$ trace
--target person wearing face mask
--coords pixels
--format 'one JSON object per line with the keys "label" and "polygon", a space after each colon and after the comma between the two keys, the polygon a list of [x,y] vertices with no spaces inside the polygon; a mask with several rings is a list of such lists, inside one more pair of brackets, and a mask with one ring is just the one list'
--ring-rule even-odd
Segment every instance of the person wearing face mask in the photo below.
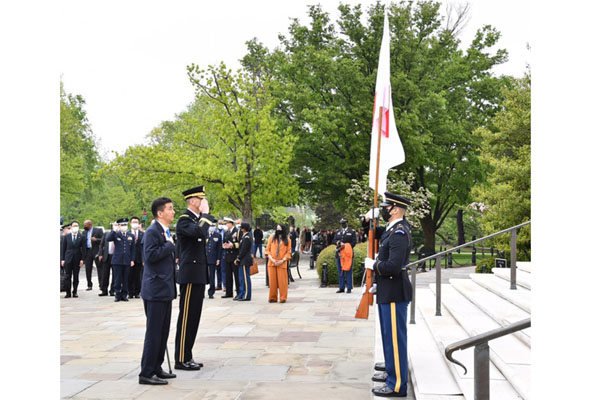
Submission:
{"label": "person wearing face mask", "polygon": [[139,218],[134,216],[130,218],[131,225],[131,229],[130,233],[134,236],[135,248],[134,265],[129,269],[128,286],[129,298],[140,298],[141,284],[142,273],[143,273],[142,241],[144,233],[140,228],[140,222]]}
{"label": "person wearing face mask", "polygon": [[[117,231],[119,226],[115,221],[111,225],[111,230],[106,230],[104,233],[100,243],[98,258],[101,263],[99,272],[100,276],[100,287],[101,293],[97,296],[114,296],[114,271],[111,275],[112,265],[112,257],[114,253],[114,242],[108,242],[106,239],[108,235],[111,231]],[[109,289],[109,281],[110,283],[110,292]]]}
{"label": "person wearing face mask", "polygon": [[356,233],[352,228],[348,227],[348,219],[344,217],[340,220],[341,228],[337,230],[332,241],[336,246],[336,250],[335,257],[338,271],[339,283],[339,290],[335,293],[343,293],[347,286],[347,293],[351,293],[352,287],[353,272],[351,266],[349,271],[343,271],[341,263],[340,252],[341,248],[347,244],[354,248],[357,242]]}
{"label": "person wearing face mask", "polygon": [[223,298],[233,298],[233,286],[235,282],[235,285],[236,298],[238,296],[240,291],[239,286],[239,273],[238,268],[233,264],[239,252],[239,231],[235,226],[235,222],[230,218],[224,218],[226,225],[226,230],[222,246],[225,251],[226,270],[225,291],[225,295],[221,296]]}
{"label": "person wearing face mask", "polygon": [[97,258],[99,249],[99,245],[102,238],[102,231],[98,228],[93,226],[91,220],[86,220],[84,223],[84,231],[83,235],[86,243],[86,256],[84,261],[87,283],[87,291],[92,290],[93,285],[92,281],[93,263],[95,262],[98,275],[98,283],[100,284],[100,271],[99,267],[100,263]]}
{"label": "person wearing face mask", "polygon": [[176,225],[176,231],[179,249],[179,265],[178,280],[180,292],[179,312],[175,342],[175,369],[186,370],[199,370],[204,364],[194,361],[192,351],[200,321],[206,286],[209,282],[209,270],[207,265],[206,248],[206,241],[209,236],[209,228],[217,223],[215,218],[209,214],[209,205],[207,201],[204,186],[198,186],[182,192],[188,207],[184,213],[180,215]]}
{"label": "person wearing face mask", "polygon": [[[396,194],[385,192],[385,200],[381,205],[381,215],[387,225],[376,229],[375,238],[379,240],[379,248],[377,260],[365,258],[365,268],[372,270],[377,281],[377,289],[376,293],[385,363],[376,364],[375,369],[383,372],[374,374],[372,380],[378,382],[384,382],[384,385],[372,389],[373,395],[387,397],[405,397],[407,392],[408,367],[407,352],[407,307],[412,298],[412,286],[406,270],[412,244],[411,232],[408,223],[404,217],[407,208],[410,204],[410,200]],[[363,226],[368,226],[370,215],[366,215]]]}
{"label": "person wearing face mask", "polygon": [[[61,264],[65,269],[69,286],[66,292],[65,298],[78,297],[77,291],[79,280],[79,275],[80,267],[83,265],[87,252],[83,235],[79,231],[79,225],[78,221],[73,221],[71,224],[71,231],[63,237],[61,249]],[[71,276],[72,278],[72,292],[71,289]]]}
{"label": "person wearing face mask", "polygon": [[242,222],[240,231],[241,235],[239,252],[234,263],[238,268],[238,272],[240,283],[240,294],[233,300],[246,301],[251,301],[251,284],[250,267],[253,262],[251,251],[253,246],[251,235],[250,236],[251,227],[248,222]]}
{"label": "person wearing face mask", "polygon": [[209,236],[206,242],[206,255],[209,272],[209,287],[208,291],[209,299],[213,299],[216,288],[215,287],[215,280],[217,277],[219,289],[221,285],[220,272],[221,274],[220,267],[222,248],[222,241],[220,233],[219,233],[214,225],[209,228]]}
{"label": "person wearing face mask", "polygon": [[119,226],[118,231],[111,231],[107,236],[106,241],[114,243],[114,253],[112,259],[112,264],[114,279],[114,286],[115,302],[124,301],[128,301],[128,283],[129,269],[134,266],[135,252],[135,239],[133,234],[128,231],[128,218],[123,218],[116,221]]}
{"label": "person wearing face mask", "polygon": [[287,264],[291,257],[291,240],[289,240],[287,233],[287,227],[283,224],[277,224],[275,233],[269,239],[265,250],[265,254],[268,258],[269,296],[269,303],[277,302],[278,293],[279,291],[279,299],[281,303],[287,302],[288,286],[288,275]]}

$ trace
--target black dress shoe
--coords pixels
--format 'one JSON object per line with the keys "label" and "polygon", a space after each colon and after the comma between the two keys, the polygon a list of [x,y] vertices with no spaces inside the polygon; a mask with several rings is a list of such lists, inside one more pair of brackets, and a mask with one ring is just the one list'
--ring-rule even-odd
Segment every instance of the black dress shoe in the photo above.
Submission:
{"label": "black dress shoe", "polygon": [[137,299],[138,299],[141,297],[138,295],[133,296]]}
{"label": "black dress shoe", "polygon": [[407,397],[406,393],[402,394],[394,391],[386,385],[382,385],[384,386],[374,388],[373,387],[372,392],[375,396],[390,397]]}
{"label": "black dress shoe", "polygon": [[126,297],[124,297],[120,300],[124,301],[128,301],[128,298]]}
{"label": "black dress shoe", "polygon": [[101,293],[97,295],[99,296],[108,296],[108,293],[106,292],[101,292]]}
{"label": "black dress shoe", "polygon": [[153,377],[148,378],[143,376],[139,376],[139,384],[158,385],[165,385],[169,383],[165,380],[160,378],[155,375],[151,376]]}
{"label": "black dress shoe", "polygon": [[132,299],[135,297],[132,295],[128,295],[128,299]]}
{"label": "black dress shoe", "polygon": [[71,298],[72,297],[70,293],[67,293],[64,298]]}
{"label": "black dress shoe", "polygon": [[232,295],[222,295],[221,298],[231,298],[234,296]]}
{"label": "black dress shoe", "polygon": [[345,291],[341,289],[340,289],[335,292],[337,293],[342,293]]}
{"label": "black dress shoe", "polygon": [[92,290],[92,287],[89,287],[85,290],[88,291]]}
{"label": "black dress shoe", "polygon": [[234,301],[238,301],[241,300],[237,297],[234,297],[233,300]]}
{"label": "black dress shoe", "polygon": [[114,291],[109,291],[109,295],[112,296],[114,296]]}
{"label": "black dress shoe", "polygon": [[176,375],[171,373],[169,373],[163,370],[161,370],[155,375],[159,378],[164,379],[169,379],[176,378]]}
{"label": "black dress shoe", "polygon": [[214,299],[214,296],[213,295],[209,295],[209,299]]}
{"label": "black dress shoe", "polygon": [[387,380],[388,376],[386,372],[381,372],[379,373],[375,373],[372,378],[372,381],[377,382],[384,382]]}
{"label": "black dress shoe", "polygon": [[345,292],[347,293],[351,293],[351,289],[349,289]]}
{"label": "black dress shoe", "polygon": [[114,301],[114,302],[118,302],[122,300],[116,298]]}
{"label": "black dress shoe", "polygon": [[201,366],[197,364],[192,362],[176,362],[175,365],[175,369],[186,370],[200,370]]}
{"label": "black dress shoe", "polygon": [[79,297],[77,293],[73,293],[72,297],[73,295],[73,298],[78,298]]}
{"label": "black dress shoe", "polygon": [[379,363],[375,363],[374,368],[375,370],[380,371],[386,371],[385,364],[385,362],[377,362]]}
{"label": "black dress shoe", "polygon": [[190,359],[192,360],[188,361],[188,363],[192,363],[198,365],[199,367],[203,367],[204,365],[204,364],[200,362],[196,362],[194,359]]}

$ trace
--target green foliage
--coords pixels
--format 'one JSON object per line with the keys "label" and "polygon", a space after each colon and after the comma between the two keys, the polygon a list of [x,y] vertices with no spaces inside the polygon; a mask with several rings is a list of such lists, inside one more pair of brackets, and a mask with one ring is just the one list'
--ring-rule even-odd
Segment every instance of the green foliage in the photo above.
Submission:
{"label": "green foliage", "polygon": [[[466,52],[460,50],[457,31],[443,27],[438,3],[427,1],[392,3],[389,12],[391,36],[391,81],[397,127],[406,152],[406,163],[397,169],[415,174],[414,192],[424,187],[432,194],[428,200],[432,211],[422,219],[422,224],[429,246],[433,245],[435,232],[455,205],[468,202],[472,185],[484,179],[478,155],[480,138],[472,133],[477,126],[485,126],[497,110],[504,81],[491,75],[491,67],[506,61],[506,50],[492,51],[501,34],[490,26],[481,27]],[[337,208],[344,209],[348,206],[346,192],[354,180],[360,181],[368,169],[373,100],[383,22],[383,4],[378,2],[368,8],[364,16],[361,6],[339,5],[341,16],[335,24],[320,6],[310,6],[308,14],[311,21],[305,27],[295,18],[289,27],[287,36],[280,35],[281,47],[271,53],[255,41],[249,42],[248,62],[258,63],[281,84],[273,86],[277,102],[276,109],[281,121],[298,137],[292,167],[305,194],[314,203],[333,202]]]}
{"label": "green foliage", "polygon": [[[482,229],[486,235],[531,220],[531,80],[528,74],[524,78],[513,80],[511,87],[504,90],[505,100],[502,105],[502,110],[494,117],[490,128],[481,128],[475,131],[482,138],[482,161],[491,171],[485,184],[480,184],[473,188],[473,196],[483,203]],[[531,245],[531,230],[528,226],[520,230],[517,239],[518,250],[528,258]],[[504,235],[489,242],[496,247],[510,247],[510,235]]]}
{"label": "green foliage", "polygon": [[110,170],[117,172],[129,184],[148,184],[153,191],[162,193],[169,190],[177,192],[198,184],[205,184],[213,215],[226,214],[241,215],[246,221],[252,221],[253,213],[261,214],[263,210],[291,203],[299,196],[297,186],[290,173],[289,166],[296,138],[289,133],[289,129],[278,129],[271,114],[274,104],[267,82],[257,80],[254,76],[244,71],[233,74],[223,64],[203,70],[192,64],[188,69],[188,74],[197,94],[195,103],[173,121],[164,122],[150,134],[150,144],[131,147],[110,165]]}
{"label": "green foliage", "polygon": [[[317,259],[317,271],[320,278],[321,276],[322,266],[323,262],[327,263],[327,268],[328,282],[330,286],[338,286],[339,278],[337,270],[337,264],[335,258],[335,245],[330,245],[321,251]],[[352,267],[353,269],[353,285],[358,287],[361,283],[363,273],[361,264],[364,260],[367,254],[367,247],[368,243],[359,243],[354,248],[354,254]]]}

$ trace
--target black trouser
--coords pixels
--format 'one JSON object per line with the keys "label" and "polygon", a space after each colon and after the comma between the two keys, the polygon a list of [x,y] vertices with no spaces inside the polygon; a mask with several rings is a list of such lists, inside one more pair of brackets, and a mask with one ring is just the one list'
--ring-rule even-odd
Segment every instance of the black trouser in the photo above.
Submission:
{"label": "black trouser", "polygon": [[239,274],[238,267],[234,265],[234,261],[226,261],[226,280],[225,284],[226,290],[225,296],[233,296],[233,283],[235,280],[235,287],[236,295],[239,294]]}
{"label": "black trouser", "polygon": [[144,300],[144,308],[147,319],[145,337],[141,362],[141,370],[140,375],[149,378],[160,372],[164,358],[169,332],[172,305],[172,301],[148,301]]}
{"label": "black trouser", "polygon": [[188,283],[186,284],[180,284],[180,291],[179,312],[175,342],[175,358],[176,362],[188,362],[193,358],[192,353],[192,348],[194,344],[200,320],[206,284],[196,284]]}
{"label": "black trouser", "polygon": [[79,280],[79,275],[80,267],[79,262],[81,261],[77,259],[73,259],[70,263],[65,262],[65,270],[69,284],[67,291],[66,290],[67,295],[71,294],[71,276],[72,278],[72,293],[77,293],[77,291]]}
{"label": "black trouser", "polygon": [[141,288],[142,266],[142,262],[135,262],[134,266],[130,268],[129,273],[128,288],[128,292],[130,296],[135,296],[140,294]]}
{"label": "black trouser", "polygon": [[94,257],[92,253],[92,249],[90,248],[87,253],[84,262],[86,275],[87,285],[88,289],[93,287],[92,280],[92,276]]}
{"label": "black trouser", "polygon": [[216,264],[208,264],[207,266],[209,273],[209,285],[208,294],[209,296],[213,296],[215,292],[215,275],[217,272],[217,268]]}
{"label": "black trouser", "polygon": [[[109,284],[111,268],[112,255],[108,255],[107,258],[104,258],[101,265],[102,273],[100,288],[103,292],[107,292]],[[113,291],[113,283],[111,280],[110,290]]]}

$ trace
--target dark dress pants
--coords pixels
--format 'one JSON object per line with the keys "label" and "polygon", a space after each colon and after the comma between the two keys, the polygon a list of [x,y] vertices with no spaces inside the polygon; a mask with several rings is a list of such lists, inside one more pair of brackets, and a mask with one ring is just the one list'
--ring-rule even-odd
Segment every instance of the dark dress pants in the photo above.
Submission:
{"label": "dark dress pants", "polygon": [[213,296],[215,292],[215,275],[217,272],[217,266],[214,264],[208,264],[209,278],[209,285],[208,294],[209,296]]}
{"label": "dark dress pants", "polygon": [[130,268],[129,272],[128,287],[128,291],[130,296],[135,296],[140,294],[141,288],[142,266],[142,262],[135,262],[134,266]]}
{"label": "dark dress pants", "polygon": [[233,296],[233,282],[235,282],[236,297],[239,293],[239,274],[238,267],[232,262],[226,262],[226,280],[225,284],[226,288],[226,296]]}
{"label": "dark dress pants", "polygon": [[[111,267],[112,255],[108,255],[107,258],[103,259],[101,263],[101,279],[100,288],[102,292],[108,292],[109,283],[111,275]],[[111,292],[113,289],[112,284],[111,286]]]}
{"label": "dark dress pants", "polygon": [[88,251],[84,261],[86,275],[87,285],[88,289],[93,287],[92,281],[93,263],[94,259],[91,248]]}
{"label": "dark dress pants", "polygon": [[180,291],[179,314],[177,322],[177,328],[175,342],[175,358],[176,362],[188,362],[193,358],[192,351],[198,328],[201,315],[206,284],[196,284],[188,283],[186,284],[180,284]]}
{"label": "dark dress pants", "polygon": [[67,295],[71,294],[71,281],[72,283],[72,292],[74,295],[77,291],[79,280],[79,273],[80,269],[79,260],[73,260],[69,263],[65,263],[65,270],[69,284],[69,287],[67,291]]}
{"label": "dark dress pants", "polygon": [[141,363],[141,370],[140,375],[149,378],[160,372],[164,358],[169,332],[172,305],[172,301],[148,301],[144,300],[144,308],[147,320],[146,323],[146,330]]}

